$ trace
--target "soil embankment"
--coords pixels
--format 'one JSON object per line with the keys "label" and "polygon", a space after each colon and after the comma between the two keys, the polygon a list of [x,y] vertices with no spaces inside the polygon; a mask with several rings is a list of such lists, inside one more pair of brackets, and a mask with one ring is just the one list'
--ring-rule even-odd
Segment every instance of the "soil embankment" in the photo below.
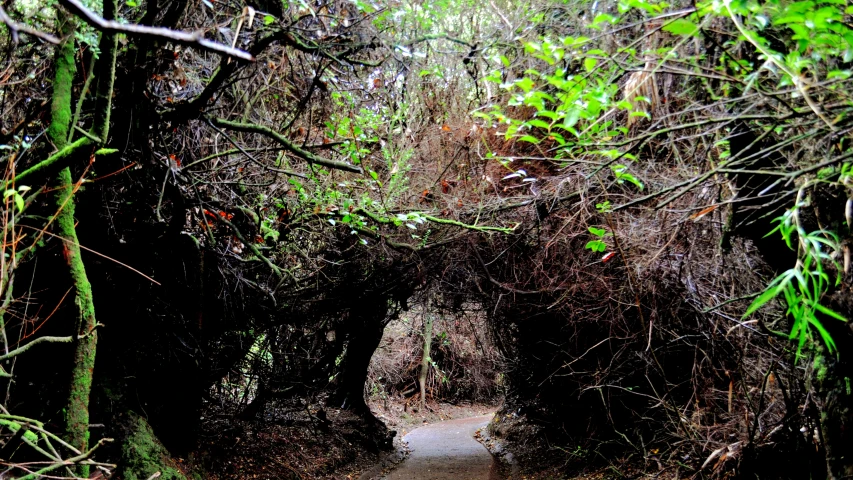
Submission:
{"label": "soil embankment", "polygon": [[500,478],[497,472],[497,465],[491,454],[474,437],[477,430],[487,425],[494,415],[490,414],[481,416],[447,421],[425,426],[414,430],[404,437],[411,452],[410,456],[396,469],[384,478],[391,480],[495,480]]}

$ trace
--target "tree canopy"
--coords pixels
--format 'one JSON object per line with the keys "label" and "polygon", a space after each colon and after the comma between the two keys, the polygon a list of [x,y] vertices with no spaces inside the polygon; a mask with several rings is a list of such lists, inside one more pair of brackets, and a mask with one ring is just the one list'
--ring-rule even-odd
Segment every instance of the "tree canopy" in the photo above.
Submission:
{"label": "tree canopy", "polygon": [[[0,407],[0,458],[12,479],[60,475],[88,478],[93,467],[131,479],[153,474],[128,456],[128,446],[143,442],[155,457],[194,452],[212,404],[246,420],[260,418],[270,404],[286,399],[323,399],[324,406],[352,410],[364,421],[366,445],[387,447],[391,437],[364,402],[368,365],[388,323],[412,307],[453,316],[474,312],[484,319],[506,380],[504,410],[524,417],[498,426],[498,432],[524,431],[523,443],[551,447],[548,467],[564,472],[595,463],[681,475],[845,478],[853,474],[849,449],[853,427],[850,241],[851,237],[853,7],[840,0],[691,2],[550,0],[375,0],[198,0],[14,0],[0,5],[0,158],[6,166],[0,268],[0,376],[7,391]],[[427,339],[422,372],[430,370]]]}

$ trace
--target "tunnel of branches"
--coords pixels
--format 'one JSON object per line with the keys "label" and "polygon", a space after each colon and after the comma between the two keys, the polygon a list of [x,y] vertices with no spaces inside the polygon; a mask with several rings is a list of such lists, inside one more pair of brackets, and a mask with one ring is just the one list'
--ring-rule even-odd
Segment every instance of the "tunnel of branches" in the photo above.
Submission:
{"label": "tunnel of branches", "polygon": [[[822,94],[836,124],[827,125],[803,99],[766,90],[757,99],[748,90],[766,86],[725,62],[761,62],[746,42],[728,45],[734,27],[723,18],[707,19],[702,34],[682,43],[659,10],[628,9],[618,34],[595,37],[619,68],[595,70],[582,49],[548,59],[541,40],[596,34],[588,27],[596,7],[586,2],[424,2],[428,7],[367,7],[357,2],[189,2],[146,0],[95,14],[182,31],[205,29],[216,43],[252,54],[251,62],[199,46],[196,39],[119,36],[106,151],[87,150],[67,163],[74,182],[75,228],[100,325],[89,406],[90,446],[107,437],[120,439],[97,453],[115,463],[121,456],[129,418],[143,417],[174,457],[195,451],[217,418],[272,423],[283,405],[315,405],[353,412],[365,426],[350,439],[373,451],[390,448],[393,435],[365,403],[369,366],[388,324],[414,312],[478,320],[503,383],[487,392],[458,394],[466,400],[503,398],[494,434],[543,452],[561,468],[626,459],[653,469],[778,478],[823,477],[853,466],[834,452],[851,437],[850,356],[853,334],[846,323],[823,317],[835,354],[814,334],[804,347],[787,338],[791,320],[773,301],[748,320],[741,315],[772,278],[798,263],[797,253],[771,232],[774,220],[807,194],[811,203],[797,216],[803,231],[832,230],[849,243],[845,160],[850,157],[846,77]],[[2,137],[7,183],[57,150],[47,138],[57,78],[56,46],[23,28],[66,35],[75,28],[70,85],[76,113],[69,138],[78,139],[100,118],[95,69],[98,25],[85,26],[76,1],[47,6],[10,1],[2,69]],[[54,222],[57,165],[27,175],[24,215],[15,214],[14,195],[6,194],[4,252],[29,249],[17,263],[4,261],[3,306],[6,353],[39,337],[64,337],[79,329],[80,302],[68,262],[72,254]],[[512,87],[537,71],[598,75],[613,96],[663,47],[678,50],[714,75],[661,68],[648,114],[639,119],[619,110],[608,122],[628,125],[567,149],[560,138],[538,129],[539,103],[518,100]],[[47,428],[62,432],[76,342],[41,345],[4,362],[4,414],[42,420]],[[846,262],[836,255],[823,303],[845,318],[853,314]],[[20,463],[38,457],[4,429],[1,459]],[[605,152],[617,134],[624,151],[640,160],[633,163]],[[781,52],[790,43],[782,29],[769,44]],[[726,158],[745,159],[724,173],[712,166]],[[823,174],[819,189],[793,180]],[[791,176],[791,183],[777,182],[763,170]],[[516,39],[540,42],[537,56]],[[543,81],[543,92],[558,95],[558,83]],[[507,134],[508,119],[527,125]],[[634,176],[612,167],[629,162]],[[624,54],[630,44],[648,54]],[[409,385],[388,385],[401,394]],[[580,123],[596,125],[593,113]],[[310,412],[321,425],[325,413]]]}

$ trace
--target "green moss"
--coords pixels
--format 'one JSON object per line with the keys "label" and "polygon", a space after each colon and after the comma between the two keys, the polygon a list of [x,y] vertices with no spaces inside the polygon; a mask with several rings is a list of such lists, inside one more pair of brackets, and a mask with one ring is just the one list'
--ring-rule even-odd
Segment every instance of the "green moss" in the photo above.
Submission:
{"label": "green moss", "polygon": [[[15,178],[15,183],[20,184],[25,180],[33,176],[44,172],[53,171],[63,165],[70,164],[76,157],[74,155],[84,147],[92,143],[88,138],[82,137],[51,155],[48,159],[42,161],[20,173]],[[8,183],[6,188],[9,188]]]}
{"label": "green moss", "polygon": [[126,480],[146,480],[157,472],[161,473],[160,480],[187,480],[187,478],[180,470],[176,468],[167,449],[159,442],[149,424],[141,417],[132,413],[129,416],[129,426],[128,433],[121,447],[121,456],[117,472],[119,478]]}
{"label": "green moss", "polygon": [[[96,323],[91,285],[88,279],[82,258],[74,223],[74,211],[73,184],[69,168],[65,168],[59,174],[57,192],[57,206],[60,210],[57,216],[60,236],[65,240],[64,251],[74,285],[76,289],[75,302],[78,308],[79,314],[75,331],[82,335],[89,334],[77,342],[65,420],[67,441],[82,451],[88,450],[89,401],[96,353],[97,334],[94,330]],[[88,477],[88,466],[80,465],[78,472],[81,477]]]}
{"label": "green moss", "polygon": [[56,69],[54,78],[51,108],[51,121],[48,127],[47,132],[50,139],[59,150],[66,146],[71,120],[71,100],[73,79],[76,71],[74,60],[75,49],[74,44],[74,35],[67,35],[74,30],[70,20],[60,13],[58,20],[61,24],[60,30],[66,37],[57,50],[55,60]]}
{"label": "green moss", "polygon": [[[95,319],[91,288],[85,270],[75,229],[74,214],[73,183],[70,171],[67,166],[59,174],[56,198],[58,211],[56,217],[60,235],[65,241],[64,250],[76,291],[75,301],[80,313],[74,329],[77,334],[90,334],[76,343],[75,362],[72,370],[68,402],[65,409],[66,440],[81,451],[87,451],[89,444],[89,402],[95,358],[97,337],[94,331]],[[76,147],[66,145],[71,121],[71,94],[75,70],[73,25],[69,19],[59,12],[60,29],[66,36],[56,53],[56,64],[51,107],[51,121],[47,131],[50,139],[59,150],[59,155],[69,155]],[[82,477],[89,477],[89,465],[78,465],[77,474]]]}
{"label": "green moss", "polygon": [[[14,433],[18,432],[22,426],[20,423],[13,421],[2,419],[0,419],[0,426],[6,427]],[[23,437],[27,440],[33,443],[37,443],[39,440],[38,436],[34,433],[30,431],[25,431]]]}
{"label": "green moss", "polygon": [[814,377],[819,385],[823,384],[826,378],[828,372],[828,368],[827,363],[825,358],[822,354],[818,353],[815,356],[813,364]]}

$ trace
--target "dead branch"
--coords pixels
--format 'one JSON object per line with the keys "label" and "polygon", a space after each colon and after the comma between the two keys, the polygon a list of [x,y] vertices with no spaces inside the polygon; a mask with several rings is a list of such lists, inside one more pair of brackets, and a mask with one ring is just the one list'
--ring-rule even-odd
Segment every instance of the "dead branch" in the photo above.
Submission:
{"label": "dead branch", "polygon": [[72,13],[94,28],[103,32],[124,33],[130,36],[150,37],[169,40],[178,44],[196,47],[208,51],[253,62],[254,57],[247,52],[205,39],[202,32],[187,33],[166,28],[132,24],[121,24],[115,21],[104,19],[85,7],[79,0],[60,0],[61,4]]}

